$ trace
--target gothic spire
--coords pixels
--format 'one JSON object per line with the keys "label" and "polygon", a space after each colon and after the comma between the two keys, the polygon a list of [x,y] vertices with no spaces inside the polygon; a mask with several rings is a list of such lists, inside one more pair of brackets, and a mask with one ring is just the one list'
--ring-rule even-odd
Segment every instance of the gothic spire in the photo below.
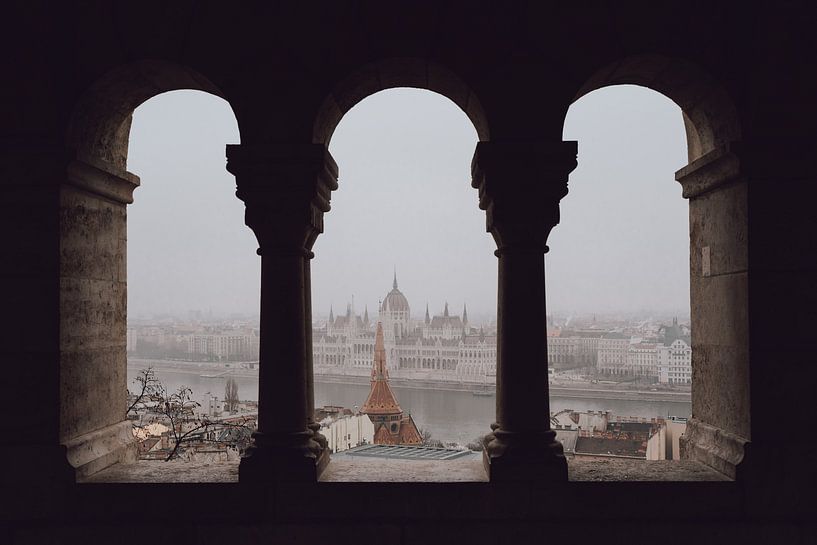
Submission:
{"label": "gothic spire", "polygon": [[365,307],[364,317],[363,320],[365,325],[368,325],[369,321],[368,308],[367,304]]}
{"label": "gothic spire", "polygon": [[333,308],[331,304],[330,305],[329,323],[334,323],[334,319]]}
{"label": "gothic spire", "polygon": [[373,365],[371,376],[370,392],[360,412],[372,415],[402,415],[402,411],[389,385],[389,377],[387,369],[382,322],[377,323]]}
{"label": "gothic spire", "polygon": [[464,325],[467,325],[468,321],[467,310],[467,306],[464,302],[462,320]]}
{"label": "gothic spire", "polygon": [[445,304],[444,313],[444,317],[447,318],[449,317],[449,313],[448,304],[446,300]]}
{"label": "gothic spire", "polygon": [[395,265],[394,270],[393,289],[397,289],[398,287],[398,285],[396,275],[396,267]]}
{"label": "gothic spire", "polygon": [[386,364],[386,356],[384,344],[384,338],[383,334],[382,323],[378,322],[376,333],[376,339],[375,343],[372,380],[384,380],[388,378],[388,374]]}
{"label": "gothic spire", "polygon": [[426,305],[425,318],[425,322],[426,324],[430,324],[430,317],[429,313],[428,302]]}

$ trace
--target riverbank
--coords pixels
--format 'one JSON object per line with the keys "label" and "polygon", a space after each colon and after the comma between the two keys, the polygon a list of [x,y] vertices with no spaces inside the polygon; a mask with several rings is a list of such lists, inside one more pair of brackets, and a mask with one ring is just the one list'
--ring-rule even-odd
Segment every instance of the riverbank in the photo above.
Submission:
{"label": "riverbank", "polygon": [[[691,399],[691,392],[660,391],[624,389],[601,388],[589,383],[575,383],[569,386],[561,385],[551,382],[549,386],[550,396],[555,397],[607,400],[651,401],[689,403]],[[474,384],[454,382],[430,381],[392,377],[390,381],[393,387],[408,389],[477,392],[482,395],[482,384]],[[315,382],[329,384],[340,384],[369,385],[370,378],[363,376],[319,374],[315,374]]]}
{"label": "riverbank", "polygon": [[[687,403],[691,403],[691,393],[687,391],[678,391],[633,389],[629,384],[613,384],[601,386],[595,383],[572,381],[568,384],[551,380],[549,387],[551,397],[562,398]],[[229,376],[258,379],[258,370],[239,367],[228,367],[223,364],[216,364],[209,362],[188,362],[184,361],[129,358],[128,365],[135,368],[144,368],[151,366],[158,370],[171,370],[178,373],[184,373],[206,378],[216,378],[220,376]],[[486,394],[485,385],[450,381],[435,381],[412,378],[391,377],[390,382],[394,387],[408,389],[459,392],[470,392],[481,396]],[[369,386],[370,376],[344,375],[315,372],[315,382],[323,384],[343,384]]]}

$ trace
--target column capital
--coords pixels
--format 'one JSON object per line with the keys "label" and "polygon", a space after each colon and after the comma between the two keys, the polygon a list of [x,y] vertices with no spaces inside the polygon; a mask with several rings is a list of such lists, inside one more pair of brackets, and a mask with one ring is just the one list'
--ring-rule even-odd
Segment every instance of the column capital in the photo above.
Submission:
{"label": "column capital", "polygon": [[568,175],[577,165],[577,141],[550,142],[549,141],[517,141],[479,142],[472,161],[472,186],[479,190],[479,207],[487,212],[487,231],[493,235],[500,252],[512,248],[528,251],[545,251],[545,244],[552,228],[559,223],[559,202],[568,192]]}
{"label": "column capital", "polygon": [[324,144],[270,144],[265,146],[227,145],[227,170],[236,176],[237,195],[246,205],[245,222],[255,233],[262,251],[266,248],[275,248],[277,252],[310,254],[311,248],[318,235],[323,232],[323,214],[330,210],[331,192],[337,188],[338,167]]}
{"label": "column capital", "polygon": [[687,199],[694,199],[704,194],[715,190],[731,182],[739,180],[741,176],[741,165],[744,154],[739,142],[728,145],[720,146],[696,159],[676,172],[675,179],[682,185],[682,196]]}
{"label": "column capital", "polygon": [[133,191],[140,186],[139,177],[127,171],[113,172],[103,163],[99,161],[84,161],[77,159],[70,162],[67,167],[67,180],[68,184],[86,192],[122,204],[133,204]]}

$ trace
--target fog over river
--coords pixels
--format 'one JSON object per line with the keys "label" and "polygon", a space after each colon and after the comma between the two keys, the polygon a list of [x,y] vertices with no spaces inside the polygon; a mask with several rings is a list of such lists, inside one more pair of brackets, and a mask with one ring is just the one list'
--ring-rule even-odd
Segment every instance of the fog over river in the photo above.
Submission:
{"label": "fog over river", "polygon": [[[433,437],[447,442],[466,443],[490,431],[490,424],[495,418],[495,396],[476,396],[467,391],[424,390],[392,387],[403,410],[411,413],[418,427],[428,429]],[[600,400],[551,396],[551,411],[556,412],[564,409],[583,410],[611,410],[614,415],[652,418],[669,416],[690,417],[691,407],[689,402],[645,402],[626,400]],[[155,373],[169,391],[173,391],[184,385],[192,389],[194,398],[200,402],[202,395],[208,391],[223,399],[227,376],[215,378],[206,378],[199,375],[215,373],[207,370],[191,372],[156,368]],[[315,406],[336,405],[352,409],[363,405],[368,393],[368,385],[319,383],[320,377],[316,377],[315,392]],[[257,400],[258,381],[256,377],[235,376],[241,400]],[[136,390],[132,380],[147,364],[140,362],[131,362],[128,367],[128,385],[131,391]]]}

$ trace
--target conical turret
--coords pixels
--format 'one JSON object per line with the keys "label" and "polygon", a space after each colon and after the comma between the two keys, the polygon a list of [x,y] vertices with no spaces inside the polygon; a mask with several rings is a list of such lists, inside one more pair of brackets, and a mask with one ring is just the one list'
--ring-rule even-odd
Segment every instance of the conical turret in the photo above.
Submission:
{"label": "conical turret", "polygon": [[425,324],[430,324],[430,316],[429,311],[428,304],[427,302],[425,313]]}
{"label": "conical turret", "polygon": [[467,326],[468,322],[467,310],[467,306],[465,303],[463,307],[463,311],[462,320],[464,325]]}

